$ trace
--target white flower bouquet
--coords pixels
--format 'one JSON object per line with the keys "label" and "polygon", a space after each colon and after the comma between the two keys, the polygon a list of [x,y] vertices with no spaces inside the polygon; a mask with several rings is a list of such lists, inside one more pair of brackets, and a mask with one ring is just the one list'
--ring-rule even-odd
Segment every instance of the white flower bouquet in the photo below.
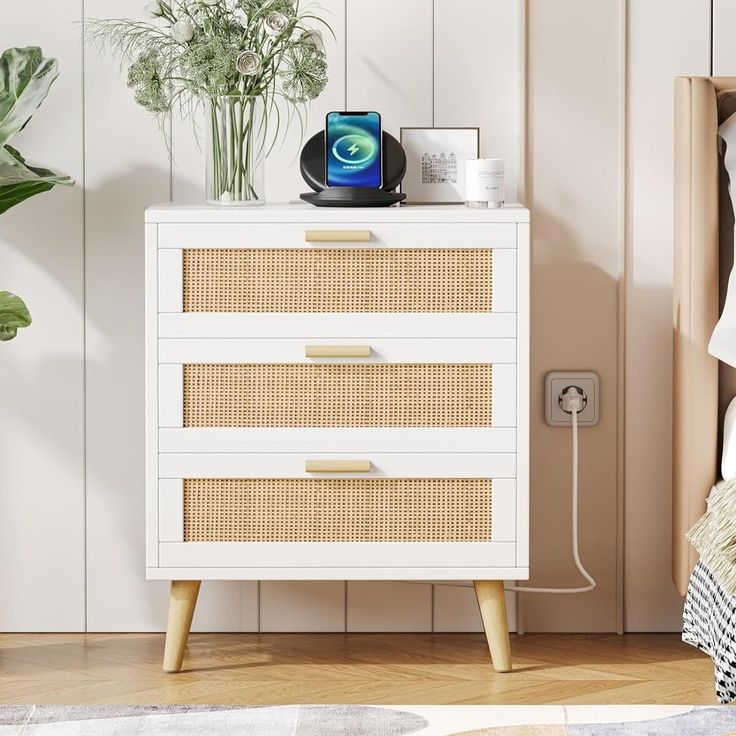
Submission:
{"label": "white flower bouquet", "polygon": [[128,83],[141,107],[161,117],[176,110],[186,117],[202,102],[208,105],[208,156],[207,201],[222,203],[262,202],[262,163],[276,141],[282,128],[297,118],[303,131],[305,105],[323,92],[327,82],[327,63],[321,33],[314,25],[330,28],[318,15],[319,5],[302,5],[299,0],[153,0],[144,6],[149,20],[115,19],[89,21],[89,39],[110,48],[129,63]]}

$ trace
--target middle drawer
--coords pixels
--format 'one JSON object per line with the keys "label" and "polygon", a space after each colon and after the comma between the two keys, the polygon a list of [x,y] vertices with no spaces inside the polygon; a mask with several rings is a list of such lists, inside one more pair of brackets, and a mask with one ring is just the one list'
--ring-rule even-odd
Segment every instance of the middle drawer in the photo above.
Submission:
{"label": "middle drawer", "polygon": [[160,344],[159,403],[159,427],[179,428],[473,428],[514,427],[516,423],[516,345],[513,339],[425,340],[399,339],[375,339],[356,344],[343,340],[324,342],[297,340],[216,340],[162,340]]}

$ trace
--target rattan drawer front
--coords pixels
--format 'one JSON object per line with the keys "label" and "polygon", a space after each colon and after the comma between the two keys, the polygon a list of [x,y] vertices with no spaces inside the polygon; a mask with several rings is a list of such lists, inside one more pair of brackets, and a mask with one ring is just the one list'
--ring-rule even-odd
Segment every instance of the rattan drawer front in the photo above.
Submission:
{"label": "rattan drawer front", "polygon": [[183,427],[490,427],[492,423],[492,368],[491,364],[447,363],[352,364],[187,364],[183,366]]}
{"label": "rattan drawer front", "polygon": [[188,249],[183,251],[182,278],[183,312],[310,313],[441,313],[488,312],[492,310],[493,254],[492,249],[360,248],[268,249]]}
{"label": "rattan drawer front", "polygon": [[185,479],[183,498],[184,542],[486,542],[491,540],[492,508],[492,480],[485,478],[300,479],[296,478],[262,478],[258,479]]}

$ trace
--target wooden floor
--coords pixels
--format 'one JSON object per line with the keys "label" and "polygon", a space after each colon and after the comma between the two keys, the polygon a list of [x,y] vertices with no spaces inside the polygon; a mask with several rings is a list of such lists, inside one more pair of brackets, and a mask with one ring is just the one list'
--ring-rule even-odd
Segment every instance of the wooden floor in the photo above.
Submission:
{"label": "wooden floor", "polygon": [[160,671],[164,635],[154,634],[0,634],[0,703],[88,703],[158,703],[265,704],[324,703],[441,704],[645,703],[714,704],[711,660],[679,641],[678,635],[562,635],[534,634],[511,638],[515,672],[497,675],[492,669],[482,634],[322,634],[198,634],[191,637],[182,674],[166,675]]}

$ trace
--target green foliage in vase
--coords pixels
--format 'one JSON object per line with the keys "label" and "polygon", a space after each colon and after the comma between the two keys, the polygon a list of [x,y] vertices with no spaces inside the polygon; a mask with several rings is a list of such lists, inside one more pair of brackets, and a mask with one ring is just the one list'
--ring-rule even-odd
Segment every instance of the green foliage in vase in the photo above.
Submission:
{"label": "green foliage in vase", "polygon": [[0,291],[0,341],[7,341],[13,339],[16,335],[19,328],[28,327],[31,323],[31,316],[24,302],[16,295],[6,291]]}
{"label": "green foliage in vase", "polygon": [[14,136],[24,128],[46,97],[52,84],[58,75],[56,59],[43,58],[42,50],[37,47],[7,49],[0,57],[0,214],[30,197],[48,190],[57,184],[66,185],[74,184],[72,179],[43,167],[31,166],[17,150],[9,145]]}
{"label": "green foliage in vase", "polygon": [[277,107],[285,103],[291,120],[294,110],[301,121],[303,106],[321,93],[327,84],[327,63],[321,33],[315,25],[330,28],[318,15],[319,6],[295,0],[154,0],[146,5],[149,20],[117,19],[92,20],[87,23],[89,38],[100,45],[108,47],[129,63],[128,85],[133,89],[136,101],[148,111],[161,117],[176,110],[186,117],[199,102],[227,95],[262,99],[267,114],[272,113],[275,127],[270,133],[275,139],[282,116]]}

